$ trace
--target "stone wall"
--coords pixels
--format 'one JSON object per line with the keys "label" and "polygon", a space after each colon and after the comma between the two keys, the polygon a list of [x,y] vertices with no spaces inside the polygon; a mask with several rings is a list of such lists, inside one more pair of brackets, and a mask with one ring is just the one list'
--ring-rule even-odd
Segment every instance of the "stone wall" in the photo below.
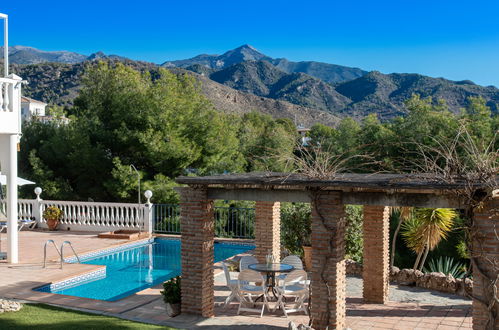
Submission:
{"label": "stone wall", "polygon": [[[401,285],[416,286],[442,292],[455,294],[463,296],[467,296],[464,292],[472,292],[473,282],[470,278],[464,279],[456,279],[451,275],[446,275],[442,273],[435,272],[423,274],[421,271],[409,269],[400,269],[396,267],[392,267],[390,274],[390,281]],[[361,276],[363,273],[363,265],[347,258],[346,263],[346,273],[349,275]]]}

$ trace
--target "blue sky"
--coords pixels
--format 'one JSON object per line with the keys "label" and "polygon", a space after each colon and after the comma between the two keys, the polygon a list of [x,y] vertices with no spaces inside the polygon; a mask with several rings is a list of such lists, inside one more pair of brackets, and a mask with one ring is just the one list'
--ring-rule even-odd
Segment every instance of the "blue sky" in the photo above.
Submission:
{"label": "blue sky", "polygon": [[40,0],[17,1],[5,0],[0,3],[0,11],[10,15],[10,44],[31,46],[45,50],[67,50],[88,54],[98,51],[159,63],[169,60],[191,57],[201,53],[219,54],[243,44],[250,44],[271,57],[285,57],[291,60],[313,60],[358,67],[367,70],[378,70],[385,73],[398,72],[413,72],[456,80],[470,79],[480,84],[499,86],[499,1],[421,0],[377,1],[313,1],[262,1],[258,0],[246,1],[184,1],[146,1],[69,0],[61,1]]}

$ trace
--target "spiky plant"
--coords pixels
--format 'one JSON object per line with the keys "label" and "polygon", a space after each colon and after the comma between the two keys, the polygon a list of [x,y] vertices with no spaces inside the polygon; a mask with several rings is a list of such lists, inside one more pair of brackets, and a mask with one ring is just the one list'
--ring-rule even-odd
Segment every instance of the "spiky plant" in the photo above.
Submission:
{"label": "spiky plant", "polygon": [[451,275],[455,278],[463,278],[466,273],[464,270],[464,264],[457,262],[454,258],[450,257],[443,257],[441,256],[437,259],[434,258],[429,261],[428,266],[424,268],[424,273],[435,272],[440,272],[446,275]]}

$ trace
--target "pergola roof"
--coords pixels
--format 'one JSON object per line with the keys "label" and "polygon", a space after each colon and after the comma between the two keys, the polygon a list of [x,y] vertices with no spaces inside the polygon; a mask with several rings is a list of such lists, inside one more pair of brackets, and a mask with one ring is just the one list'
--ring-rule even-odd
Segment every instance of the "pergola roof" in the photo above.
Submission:
{"label": "pergola roof", "polygon": [[[440,181],[436,176],[425,174],[388,174],[384,173],[364,174],[346,173],[337,175],[331,179],[317,179],[308,177],[302,174],[292,173],[258,172],[251,173],[219,175],[198,177],[184,176],[178,177],[176,181],[178,183],[190,185],[204,185],[212,187],[219,186],[243,186],[266,187],[271,186],[274,188],[284,187],[288,188],[293,187],[298,189],[308,187],[324,188],[330,190],[372,189],[377,190],[387,190],[400,189],[426,192],[431,191],[463,190],[469,187],[469,183],[456,179],[453,183]],[[478,190],[483,189],[491,189],[482,184],[475,184],[474,188]]]}
{"label": "pergola roof", "polygon": [[388,174],[384,173],[366,174],[339,174],[331,179],[319,179],[307,177],[306,175],[294,173],[252,172],[252,173],[219,175],[199,177],[181,176],[176,179],[177,183],[204,187],[209,189],[209,195],[212,199],[287,201],[305,202],[310,201],[309,191],[314,189],[342,191],[346,203],[352,204],[398,206],[445,207],[451,207],[462,208],[465,201],[461,200],[459,191],[469,190],[470,188],[489,194],[493,189],[489,186],[482,183],[471,184],[462,180],[451,180],[454,182],[446,182],[433,175],[425,174]]}

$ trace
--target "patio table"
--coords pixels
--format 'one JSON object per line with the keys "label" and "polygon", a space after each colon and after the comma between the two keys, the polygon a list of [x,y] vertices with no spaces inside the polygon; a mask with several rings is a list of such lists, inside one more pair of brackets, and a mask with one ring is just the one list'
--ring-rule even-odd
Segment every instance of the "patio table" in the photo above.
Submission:
{"label": "patio table", "polygon": [[281,263],[273,263],[269,264],[263,263],[257,264],[249,264],[248,268],[255,271],[266,274],[267,288],[272,291],[273,295],[277,298],[275,287],[276,286],[275,279],[276,273],[285,273],[290,272],[295,269],[292,265]]}

